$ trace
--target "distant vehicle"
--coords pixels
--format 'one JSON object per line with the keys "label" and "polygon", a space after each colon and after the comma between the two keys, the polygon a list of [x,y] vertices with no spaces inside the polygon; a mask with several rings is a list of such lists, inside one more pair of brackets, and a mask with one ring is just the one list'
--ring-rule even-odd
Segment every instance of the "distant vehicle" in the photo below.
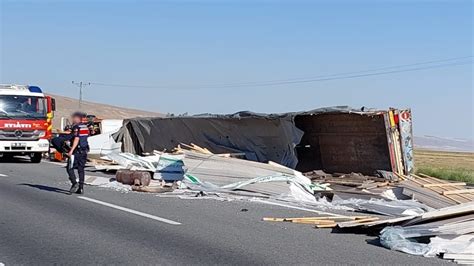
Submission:
{"label": "distant vehicle", "polygon": [[48,96],[45,96],[40,88],[36,86],[20,85],[0,84],[0,157],[12,157],[16,155],[29,155],[32,163],[39,163],[44,153],[48,152],[52,133],[52,120],[55,109],[55,99]]}

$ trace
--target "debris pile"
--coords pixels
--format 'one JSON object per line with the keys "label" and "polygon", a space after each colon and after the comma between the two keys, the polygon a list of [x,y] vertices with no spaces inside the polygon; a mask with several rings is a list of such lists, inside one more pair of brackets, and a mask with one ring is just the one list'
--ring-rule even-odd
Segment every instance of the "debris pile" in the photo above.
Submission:
{"label": "debris pile", "polygon": [[[272,162],[267,164],[235,158],[233,154],[213,154],[209,151],[194,145],[181,145],[171,153],[155,152],[151,155],[142,157],[128,153],[113,153],[103,157],[116,164],[102,164],[94,166],[99,170],[109,170],[126,169],[117,171],[116,180],[132,186],[133,191],[158,192],[169,192],[177,188],[182,188],[176,194],[183,196],[205,195],[229,199],[240,196],[249,198],[276,199],[283,199],[297,203],[301,201],[314,201],[314,191],[323,191],[329,189],[327,184],[314,184],[300,172]],[[143,179],[143,172],[152,173],[155,180]],[[149,189],[150,185],[157,185],[168,189]]]}
{"label": "debris pile", "polygon": [[474,199],[474,189],[470,189],[466,188],[466,183],[462,182],[450,182],[432,177],[424,174],[412,175],[414,177],[403,181],[400,185],[403,189],[403,194],[418,200],[434,208],[442,208],[456,204],[472,202]]}
{"label": "debris pile", "polygon": [[411,254],[432,257],[438,255],[445,259],[452,260],[461,264],[474,264],[474,202],[469,202],[456,205],[425,213],[421,215],[405,221],[400,222],[400,225],[387,227],[381,231],[380,238],[381,244],[390,249],[400,251]]}
{"label": "debris pile", "polygon": [[[461,263],[474,262],[472,258],[474,224],[474,193],[465,183],[444,181],[423,174],[413,175],[411,116],[410,110],[360,111],[337,108],[307,112],[265,116],[252,113],[239,113],[233,116],[185,117],[169,119],[165,118],[148,118],[127,120],[114,138],[122,142],[124,152],[112,152],[94,161],[95,169],[103,171],[117,171],[115,179],[99,186],[109,186],[120,191],[118,183],[132,191],[154,193],[162,197],[176,197],[186,199],[206,198],[220,200],[244,200],[299,209],[314,213],[309,217],[264,217],[264,221],[313,225],[317,228],[331,228],[339,231],[380,233],[380,242],[387,248],[417,255],[430,256],[438,255]],[[179,143],[184,140],[191,140],[186,143]]]}
{"label": "debris pile", "polygon": [[313,225],[317,228],[334,228],[338,231],[371,231],[380,232],[380,243],[385,247],[394,250],[410,254],[431,257],[438,256],[462,264],[474,264],[474,202],[465,203],[427,212],[419,215],[399,217],[386,219],[381,217],[373,216],[347,216],[339,215],[285,218],[277,218],[265,217],[262,221],[277,222],[287,222]]}

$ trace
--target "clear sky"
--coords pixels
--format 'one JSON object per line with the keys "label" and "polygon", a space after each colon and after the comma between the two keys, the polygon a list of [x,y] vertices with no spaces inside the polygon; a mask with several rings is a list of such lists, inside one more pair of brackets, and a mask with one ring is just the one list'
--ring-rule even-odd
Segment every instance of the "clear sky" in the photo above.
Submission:
{"label": "clear sky", "polygon": [[51,93],[77,97],[79,91],[71,84],[72,80],[100,83],[144,86],[132,88],[93,85],[86,88],[83,96],[87,100],[154,111],[180,113],[230,113],[243,110],[262,112],[278,112],[303,110],[335,105],[365,106],[378,108],[397,107],[411,107],[413,111],[415,134],[449,137],[473,138],[473,71],[472,58],[455,61],[468,63],[428,69],[362,77],[281,84],[272,86],[253,86],[232,87],[219,85],[240,83],[307,78],[453,58],[473,55],[473,1],[381,1],[216,1],[43,1],[1,0],[1,55],[0,82],[34,84]]}

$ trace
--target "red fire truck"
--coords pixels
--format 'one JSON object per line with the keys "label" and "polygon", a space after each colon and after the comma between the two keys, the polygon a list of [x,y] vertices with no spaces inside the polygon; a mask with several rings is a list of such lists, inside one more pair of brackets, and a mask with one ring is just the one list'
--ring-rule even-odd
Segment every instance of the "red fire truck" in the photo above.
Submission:
{"label": "red fire truck", "polygon": [[49,143],[52,133],[52,124],[53,112],[55,109],[55,100],[49,96],[45,96],[40,88],[36,86],[0,84],[0,157],[7,158],[17,155],[29,155],[32,163],[38,163],[42,160],[42,155],[49,151]]}

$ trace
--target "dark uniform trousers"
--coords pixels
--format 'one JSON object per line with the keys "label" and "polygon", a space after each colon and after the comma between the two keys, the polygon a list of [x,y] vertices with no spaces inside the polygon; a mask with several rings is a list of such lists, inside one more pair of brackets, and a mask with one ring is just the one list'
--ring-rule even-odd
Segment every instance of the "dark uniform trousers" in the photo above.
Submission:
{"label": "dark uniform trousers", "polygon": [[87,150],[82,150],[80,149],[73,153],[74,157],[73,165],[71,167],[71,161],[69,158],[67,166],[67,172],[69,176],[69,178],[72,184],[73,184],[77,183],[75,174],[74,169],[77,169],[79,178],[79,185],[82,187],[84,183],[85,177],[85,167],[87,160]]}

